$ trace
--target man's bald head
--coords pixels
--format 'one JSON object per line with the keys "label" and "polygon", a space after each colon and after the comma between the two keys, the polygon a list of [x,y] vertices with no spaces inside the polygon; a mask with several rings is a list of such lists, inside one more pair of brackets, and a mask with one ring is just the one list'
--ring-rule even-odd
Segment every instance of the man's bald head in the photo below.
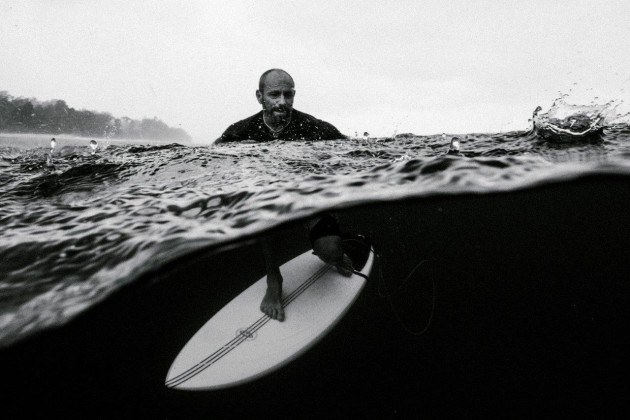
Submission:
{"label": "man's bald head", "polygon": [[268,124],[279,126],[286,126],[290,120],[293,107],[293,101],[295,94],[294,83],[292,78],[286,71],[279,69],[271,69],[262,74],[259,83],[259,88],[256,92],[256,97],[258,101],[262,106],[265,120]]}
{"label": "man's bald head", "polygon": [[281,69],[271,69],[264,72],[261,76],[259,80],[259,91],[264,92],[268,80],[279,81],[285,81],[294,87],[294,82],[291,76],[285,71]]}

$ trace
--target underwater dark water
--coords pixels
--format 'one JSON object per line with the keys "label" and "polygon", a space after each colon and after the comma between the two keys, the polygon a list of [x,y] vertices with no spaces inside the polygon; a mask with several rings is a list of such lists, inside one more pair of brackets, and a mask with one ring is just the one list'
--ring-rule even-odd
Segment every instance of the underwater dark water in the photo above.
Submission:
{"label": "underwater dark water", "polygon": [[[630,126],[580,111],[577,122],[562,125],[550,117],[525,132],[422,136],[402,133],[392,138],[353,138],[339,141],[247,143],[202,147],[175,144],[75,146],[32,147],[27,140],[0,140],[0,343],[11,361],[27,364],[47,352],[48,377],[35,387],[36,373],[14,374],[34,387],[27,392],[35,401],[59,380],[72,391],[52,393],[53,406],[69,404],[69,394],[83,398],[84,410],[118,411],[106,401],[115,394],[121,412],[150,413],[162,418],[181,418],[229,408],[234,416],[255,414],[238,401],[249,398],[272,411],[279,405],[267,387],[274,386],[295,397],[295,382],[315,397],[285,403],[294,410],[327,411],[342,400],[349,402],[343,413],[350,414],[353,404],[386,416],[425,409],[434,414],[449,408],[451,399],[465,402],[459,414],[485,411],[487,402],[525,393],[535,400],[537,389],[570,400],[598,388],[620,390],[616,376],[627,366],[614,364],[627,347],[611,345],[618,336],[610,321],[625,319],[628,227],[626,217],[630,179]],[[264,235],[278,235],[285,246],[279,253],[285,261],[308,247],[300,223],[327,210],[337,213],[344,229],[370,235],[381,258],[362,303],[322,346],[287,369],[241,389],[210,395],[160,395],[167,366],[192,333],[215,311],[264,272],[255,240]],[[332,358],[339,367],[333,384],[328,382],[317,363]],[[113,375],[102,384],[90,383],[97,373]],[[602,371],[610,383],[591,382]],[[230,276],[236,271],[249,273],[236,282]],[[566,131],[574,126],[581,131],[572,139]],[[338,390],[335,396],[323,391],[328,385]],[[149,360],[126,359],[150,353]],[[136,365],[141,380],[128,371]],[[563,131],[549,129],[550,121]],[[306,382],[300,372],[314,377]]]}

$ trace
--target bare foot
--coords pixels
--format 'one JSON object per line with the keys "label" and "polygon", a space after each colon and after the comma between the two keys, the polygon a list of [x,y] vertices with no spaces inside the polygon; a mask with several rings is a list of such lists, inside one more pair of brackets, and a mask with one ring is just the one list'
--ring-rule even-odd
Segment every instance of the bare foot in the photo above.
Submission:
{"label": "bare foot", "polygon": [[283,310],[281,299],[281,287],[279,288],[273,285],[268,285],[267,290],[260,306],[261,311],[267,315],[271,318],[279,321],[283,321],[285,317],[284,308]]}
{"label": "bare foot", "polygon": [[352,275],[353,273],[352,261],[351,260],[346,254],[344,254],[341,260],[341,261],[336,264],[335,265],[338,272],[344,276],[348,277]]}

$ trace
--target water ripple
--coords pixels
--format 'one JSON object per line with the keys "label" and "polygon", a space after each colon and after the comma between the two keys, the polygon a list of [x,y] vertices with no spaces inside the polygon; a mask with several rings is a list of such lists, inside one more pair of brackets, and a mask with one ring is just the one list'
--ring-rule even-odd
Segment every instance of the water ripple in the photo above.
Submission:
{"label": "water ripple", "polygon": [[0,304],[0,345],[6,345],[37,330],[63,323],[147,271],[154,270],[173,259],[197,249],[251,235],[287,221],[304,218],[330,208],[443,194],[485,193],[514,190],[595,173],[630,174],[630,129],[624,124],[605,127],[598,142],[549,142],[535,130],[496,134],[469,134],[457,137],[461,146],[457,154],[447,154],[452,135],[420,136],[404,134],[388,138],[311,142],[305,141],[252,144],[231,143],[215,147],[189,147],[180,145],[110,146],[93,155],[80,148],[64,155],[53,155],[52,164],[47,163],[48,149],[0,146]]}

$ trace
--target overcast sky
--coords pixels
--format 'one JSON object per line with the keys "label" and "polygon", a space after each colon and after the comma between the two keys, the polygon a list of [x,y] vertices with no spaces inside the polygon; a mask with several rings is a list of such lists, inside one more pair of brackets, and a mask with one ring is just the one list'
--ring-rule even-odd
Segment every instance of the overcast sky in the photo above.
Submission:
{"label": "overcast sky", "polygon": [[260,110],[254,95],[260,73],[275,66],[287,70],[296,82],[295,108],[330,122],[346,134],[369,132],[380,137],[409,131],[417,134],[493,132],[525,128],[536,105],[546,110],[561,93],[568,93],[570,101],[587,105],[595,96],[600,103],[613,99],[629,102],[630,82],[630,0],[513,1],[435,0],[385,1],[142,1],[0,0],[0,88],[14,96],[35,97],[40,100],[63,99],[73,108],[109,112],[118,117],[158,117],[171,126],[182,126],[198,143],[215,140],[228,125]]}

